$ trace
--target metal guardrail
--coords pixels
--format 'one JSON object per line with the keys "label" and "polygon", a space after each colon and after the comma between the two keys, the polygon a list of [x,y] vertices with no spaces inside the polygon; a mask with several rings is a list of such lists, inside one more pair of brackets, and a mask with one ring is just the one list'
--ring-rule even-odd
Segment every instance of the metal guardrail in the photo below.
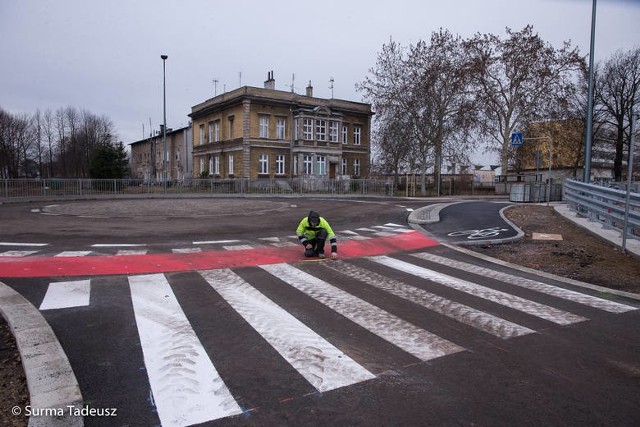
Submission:
{"label": "metal guardrail", "polygon": [[117,180],[113,179],[98,180],[88,179],[6,179],[0,180],[0,201],[16,201],[36,199],[49,199],[140,196],[147,197],[155,196],[159,197],[172,195],[215,196],[294,195],[314,195],[385,196],[393,196],[395,189],[393,183],[386,180],[360,179],[337,180],[310,178],[276,179],[240,179],[188,179],[180,181],[168,181],[165,186],[165,182],[130,179]]}
{"label": "metal guardrail", "polygon": [[[564,182],[564,198],[571,210],[592,220],[600,222],[607,228],[616,229],[622,233],[624,228],[627,192],[622,190],[570,180]],[[627,222],[627,236],[640,239],[640,193],[631,192],[629,198],[629,208]]]}

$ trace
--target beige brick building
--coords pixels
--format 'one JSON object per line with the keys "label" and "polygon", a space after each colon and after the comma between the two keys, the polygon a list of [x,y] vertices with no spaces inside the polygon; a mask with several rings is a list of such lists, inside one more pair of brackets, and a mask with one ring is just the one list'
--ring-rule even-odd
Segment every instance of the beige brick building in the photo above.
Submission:
{"label": "beige brick building", "polygon": [[275,90],[275,80],[270,72],[263,88],[245,86],[217,96],[193,107],[191,115],[193,134],[193,176],[198,177],[243,178],[280,178],[303,177],[337,178],[348,177],[356,178],[368,176],[370,160],[370,133],[372,112],[369,104],[333,99],[313,98],[311,83],[307,88],[305,95],[284,91]]}

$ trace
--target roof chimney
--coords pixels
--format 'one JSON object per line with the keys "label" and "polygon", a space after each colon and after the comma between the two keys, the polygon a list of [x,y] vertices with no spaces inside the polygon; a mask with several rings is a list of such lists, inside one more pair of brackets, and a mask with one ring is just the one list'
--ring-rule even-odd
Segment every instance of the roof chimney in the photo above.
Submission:
{"label": "roof chimney", "polygon": [[309,81],[309,83],[307,87],[306,88],[306,96],[311,97],[313,96],[313,86],[311,85],[311,81]]}
{"label": "roof chimney", "polygon": [[264,88],[266,89],[275,90],[275,80],[273,77],[273,71],[269,71],[271,72],[268,72],[267,79],[264,83]]}

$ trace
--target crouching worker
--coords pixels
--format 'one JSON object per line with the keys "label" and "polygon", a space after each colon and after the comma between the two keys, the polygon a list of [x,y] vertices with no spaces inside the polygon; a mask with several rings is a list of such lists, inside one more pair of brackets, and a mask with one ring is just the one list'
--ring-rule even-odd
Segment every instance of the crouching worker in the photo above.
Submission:
{"label": "crouching worker", "polygon": [[300,242],[305,248],[305,257],[317,256],[320,258],[325,258],[324,248],[327,237],[330,241],[331,247],[331,259],[337,259],[337,242],[336,237],[329,223],[316,212],[310,211],[308,217],[303,218],[298,225],[296,232],[298,238]]}

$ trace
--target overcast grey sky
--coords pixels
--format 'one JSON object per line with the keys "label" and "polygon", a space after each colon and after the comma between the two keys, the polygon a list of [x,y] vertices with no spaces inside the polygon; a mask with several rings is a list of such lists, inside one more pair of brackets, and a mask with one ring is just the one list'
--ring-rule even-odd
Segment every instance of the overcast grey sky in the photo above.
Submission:
{"label": "overcast grey sky", "polygon": [[[504,36],[506,26],[518,30],[530,23],[544,40],[557,47],[569,39],[586,56],[589,52],[592,0],[327,0],[320,2],[280,0],[118,0],[100,1],[78,0],[0,0],[0,108],[13,113],[30,113],[70,106],[107,116],[113,121],[119,138],[126,144],[143,138],[143,127],[149,134],[149,119],[156,130],[162,122],[162,54],[166,54],[167,127],[186,127],[191,107],[217,94],[245,85],[262,87],[268,71],[273,70],[277,89],[290,90],[293,74],[295,91],[302,94],[308,82],[312,82],[315,97],[330,97],[329,78],[334,77],[334,97],[356,101],[363,99],[353,86],[365,78],[383,44],[391,38],[405,46],[429,38],[431,33],[441,27],[466,38],[478,32]],[[640,45],[640,0],[598,0],[595,61],[606,59],[617,50],[628,50]]]}

